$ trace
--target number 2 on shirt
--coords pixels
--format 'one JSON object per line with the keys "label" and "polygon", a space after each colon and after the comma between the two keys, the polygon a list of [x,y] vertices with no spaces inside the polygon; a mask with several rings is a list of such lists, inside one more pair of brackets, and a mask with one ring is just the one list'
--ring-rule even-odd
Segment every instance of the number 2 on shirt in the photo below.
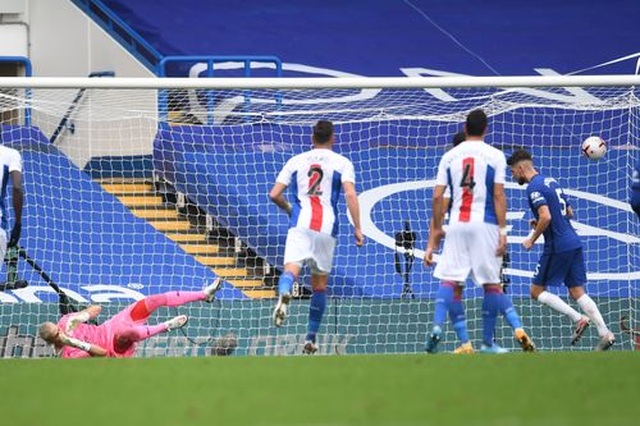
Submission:
{"label": "number 2 on shirt", "polygon": [[323,179],[324,173],[320,165],[316,164],[312,164],[309,169],[307,175],[309,178],[309,187],[307,195],[312,196],[322,196],[322,191],[320,185]]}

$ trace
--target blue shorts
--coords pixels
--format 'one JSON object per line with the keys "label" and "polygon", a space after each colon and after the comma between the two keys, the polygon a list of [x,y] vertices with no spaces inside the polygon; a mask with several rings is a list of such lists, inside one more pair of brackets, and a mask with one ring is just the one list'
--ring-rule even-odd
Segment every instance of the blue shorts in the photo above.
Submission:
{"label": "blue shorts", "polygon": [[532,281],[534,285],[545,286],[558,286],[564,284],[568,287],[584,286],[587,281],[585,263],[582,248],[572,250],[558,253],[543,253],[536,267]]}

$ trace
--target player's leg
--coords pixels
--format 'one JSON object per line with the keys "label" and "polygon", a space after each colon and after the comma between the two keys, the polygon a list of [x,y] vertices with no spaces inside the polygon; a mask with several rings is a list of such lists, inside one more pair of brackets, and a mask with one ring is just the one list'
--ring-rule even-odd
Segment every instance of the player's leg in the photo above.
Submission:
{"label": "player's leg", "polygon": [[332,236],[315,232],[312,236],[312,250],[313,256],[310,262],[311,276],[312,296],[310,302],[307,333],[303,350],[303,353],[310,354],[317,352],[318,348],[316,337],[323,319],[327,301],[327,287],[328,279],[332,266],[336,240]]}
{"label": "player's leg", "polygon": [[596,304],[584,290],[584,286],[587,280],[584,258],[582,249],[578,249],[574,253],[569,273],[567,276],[566,283],[569,288],[569,294],[578,304],[583,312],[586,314],[596,327],[600,340],[595,350],[607,350],[615,343],[615,337],[606,324]]}
{"label": "player's leg", "polygon": [[546,290],[546,286],[532,284],[530,291],[532,298],[560,313],[565,315],[571,319],[574,324],[574,331],[571,338],[571,344],[575,345],[582,336],[589,325],[590,321],[588,317],[581,314],[574,309],[558,296]]}
{"label": "player's leg", "polygon": [[188,317],[185,315],[179,315],[167,321],[154,325],[133,325],[125,329],[119,330],[114,337],[114,351],[119,354],[124,354],[131,350],[132,346],[136,343],[162,333],[177,329],[183,327],[188,321]]}
{"label": "player's leg", "polygon": [[313,354],[318,351],[317,336],[323,317],[326,308],[327,298],[327,292],[328,274],[316,273],[311,274],[312,294],[309,307],[309,311],[307,332],[303,349],[303,354]]}
{"label": "player's leg", "polygon": [[286,317],[289,303],[291,299],[291,293],[294,282],[297,280],[304,263],[311,255],[311,244],[307,233],[302,230],[295,228],[291,228],[288,232],[285,246],[284,263],[284,268],[278,282],[278,300],[272,315],[275,327],[279,327],[283,324]]}
{"label": "player's leg", "polygon": [[469,339],[465,312],[462,300],[462,293],[463,287],[459,282],[454,289],[453,298],[449,307],[449,315],[455,332],[461,345],[455,349],[453,353],[462,354],[473,353],[474,349]]}
{"label": "player's leg", "polygon": [[272,316],[276,327],[279,327],[283,324],[287,314],[288,306],[292,296],[291,291],[293,285],[300,273],[302,268],[302,263],[291,262],[284,265],[284,270],[279,279],[278,288],[278,300]]}
{"label": "player's leg", "polygon": [[212,300],[216,292],[221,288],[222,281],[219,277],[201,291],[192,292],[178,291],[173,291],[149,296],[134,303],[128,313],[131,319],[136,323],[146,321],[154,311],[161,307],[175,307],[198,301],[208,301]]}
{"label": "player's leg", "polygon": [[477,285],[482,285],[484,292],[482,311],[483,323],[483,345],[480,352],[497,353],[502,353],[506,351],[494,342],[495,328],[498,314],[502,315],[514,331],[515,337],[524,351],[535,351],[535,346],[523,328],[518,314],[513,305],[510,297],[504,293],[500,280],[500,276],[502,261],[501,257],[495,255],[499,238],[497,226],[478,224],[475,230],[475,239],[479,248],[472,259],[472,278]]}
{"label": "player's leg", "polygon": [[571,338],[571,344],[575,345],[584,333],[589,325],[590,321],[588,317],[581,314],[570,306],[558,296],[546,290],[546,285],[559,286],[564,282],[569,288],[570,295],[571,293],[571,287],[568,283],[573,281],[570,276],[572,265],[574,261],[574,251],[551,254],[543,254],[541,257],[532,280],[531,293],[532,298],[550,307],[556,311],[565,315],[571,319],[574,324],[574,331]]}
{"label": "player's leg", "polygon": [[[461,298],[462,289],[455,281],[442,280],[436,293],[433,323],[432,328],[427,340],[426,348],[426,352],[434,354],[437,350],[437,346],[440,341],[447,315],[449,314],[453,325],[459,335],[462,334],[463,338],[460,343],[468,343],[468,334],[466,331],[466,320],[464,316],[464,309],[462,305]],[[457,302],[454,307],[454,302],[457,298]]]}
{"label": "player's leg", "polygon": [[503,353],[507,351],[495,343],[494,338],[496,320],[498,313],[502,314],[507,322],[513,330],[515,338],[525,352],[531,352],[535,351],[535,345],[524,329],[518,314],[513,305],[510,297],[503,292],[503,287],[499,284],[487,284],[483,286],[484,290],[483,308],[483,345],[480,352],[493,353]]}
{"label": "player's leg", "polygon": [[548,291],[546,286],[560,286],[566,280],[570,270],[573,259],[572,251],[564,253],[548,254],[542,255],[536,267],[530,290],[531,297],[541,303],[570,318],[575,326],[573,335],[571,341],[572,346],[577,342],[589,324],[588,318],[582,315],[574,309],[558,296]]}
{"label": "player's leg", "polygon": [[425,349],[428,353],[435,353],[440,342],[447,313],[449,314],[458,334],[467,340],[461,343],[468,343],[468,336],[461,297],[462,288],[461,284],[466,280],[471,269],[471,255],[466,233],[464,227],[454,226],[449,228],[440,259],[434,270],[434,277],[441,280],[440,284],[436,293],[433,324],[430,332],[427,337],[427,341]]}
{"label": "player's leg", "polygon": [[[545,284],[531,284],[530,294],[533,299],[570,318],[574,325],[574,331],[571,338],[571,344],[574,346],[581,337],[591,322],[588,317],[581,314],[565,302],[563,299],[547,290],[546,285]],[[534,280],[540,280],[540,277],[534,276]]]}
{"label": "player's leg", "polygon": [[487,353],[505,353],[509,351],[503,348],[495,342],[495,330],[498,314],[500,313],[502,305],[502,287],[497,284],[485,284],[483,287],[484,292],[482,308],[482,342],[480,352]]}

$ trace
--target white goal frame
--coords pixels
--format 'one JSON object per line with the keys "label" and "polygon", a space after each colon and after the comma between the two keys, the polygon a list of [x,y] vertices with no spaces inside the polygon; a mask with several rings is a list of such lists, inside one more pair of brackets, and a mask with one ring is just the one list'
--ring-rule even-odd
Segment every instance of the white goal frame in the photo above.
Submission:
{"label": "white goal frame", "polygon": [[[165,111],[161,111],[161,98],[166,89],[177,89],[192,90],[191,95],[198,89],[217,91],[232,91],[235,95],[240,96],[244,93],[250,98],[253,90],[257,93],[262,90],[277,103],[279,94],[293,93],[298,90],[303,91],[307,89],[314,91],[337,89],[335,93],[345,93],[345,89],[351,93],[358,90],[366,91],[377,94],[377,90],[394,89],[417,92],[421,89],[429,90],[448,89],[456,90],[461,89],[474,89],[483,88],[508,93],[521,91],[525,93],[529,89],[557,88],[558,90],[551,89],[547,92],[555,96],[560,90],[572,94],[579,92],[579,88],[629,88],[630,96],[633,100],[634,120],[637,120],[637,108],[638,102],[636,87],[640,87],[640,75],[543,75],[539,76],[502,76],[480,77],[467,76],[445,77],[355,77],[333,78],[290,78],[286,77],[276,78],[262,78],[258,77],[244,78],[125,78],[121,77],[107,78],[67,77],[0,77],[0,95],[3,89],[16,89],[13,93],[19,93],[15,98],[21,100],[19,108],[24,109],[35,107],[45,108],[53,105],[65,109],[69,102],[59,101],[54,97],[48,98],[43,100],[37,97],[44,91],[55,91],[59,89],[66,90],[67,99],[72,90],[85,89],[99,89],[109,96],[119,90],[146,94],[141,103],[144,109],[143,113],[146,126],[142,131],[135,127],[131,133],[137,132],[139,140],[151,141],[144,148],[149,147],[154,138],[156,126],[160,127],[160,123],[171,121],[166,119]],[[328,330],[329,325],[325,324],[325,333],[330,336],[320,341],[321,345],[335,338],[335,352],[323,349],[324,353],[355,353],[386,352],[388,348],[393,348],[387,352],[409,352],[421,350],[415,343],[417,334],[419,339],[424,337],[428,326],[431,320],[433,309],[432,301],[425,297],[423,299],[427,304],[421,307],[408,308],[401,303],[393,303],[391,307],[385,305],[387,300],[383,298],[372,305],[368,305],[369,301],[361,302],[367,298],[349,300],[348,296],[343,299],[330,300],[327,311],[331,310],[338,323],[338,317],[342,321],[361,314],[352,312],[364,312],[372,317],[361,318],[354,329],[366,329],[366,323],[369,319],[375,323],[372,327],[375,331],[363,338],[362,342],[355,343],[353,346],[349,346],[347,335],[350,325],[346,325],[341,331],[336,324],[335,330]],[[222,302],[224,312],[221,316],[227,315],[234,309],[246,309],[251,320],[255,320],[254,324],[260,322],[259,326],[254,330],[239,336],[238,351],[244,354],[283,354],[296,353],[297,349],[291,349],[300,341],[288,334],[272,331],[269,320],[272,300],[243,300],[239,302],[235,299],[232,304],[226,305]],[[436,117],[437,113],[431,115],[419,116],[404,115],[400,113],[394,116],[384,116],[387,111],[383,102],[373,107],[367,106],[373,114],[372,118],[366,117],[353,118],[347,115],[344,122],[349,126],[355,123],[354,127],[363,126],[363,122],[379,120],[375,114],[380,110],[379,121],[394,120],[400,122],[404,120],[423,120],[430,123],[424,126],[433,125],[437,123],[442,124],[442,129],[437,131],[438,139],[436,144],[428,146],[424,156],[430,155],[432,159],[442,154],[450,140],[450,130],[459,124],[464,116],[463,112],[457,111]],[[611,303],[616,307],[615,317],[609,315],[608,320],[617,334],[622,334],[617,322],[620,317],[629,311],[630,323],[637,322],[640,317],[640,297],[632,296],[640,291],[633,283],[640,282],[640,272],[631,273],[623,280],[630,283],[629,294],[618,298],[629,300],[622,303],[616,301]],[[565,114],[559,118],[562,123],[558,127],[563,126],[572,119],[573,105],[568,105],[561,102],[554,104],[553,100],[546,103],[536,104],[530,101],[532,96],[519,105],[513,96],[504,110],[510,114],[521,106],[529,109],[525,114],[533,114],[537,118],[545,114],[543,110],[547,108],[561,110],[560,115]],[[623,200],[620,196],[616,199],[593,193],[603,188],[594,184],[591,188],[592,192],[582,191],[578,188],[566,188],[569,195],[600,204],[608,202],[610,206],[620,211],[624,210],[626,214],[631,211],[626,200]],[[331,105],[321,111],[303,110],[297,111],[291,107],[287,110],[281,113],[279,111],[273,112],[275,124],[287,123],[288,118],[287,114],[304,114],[304,119],[294,123],[297,128],[315,119],[323,118],[319,115],[331,108]],[[386,331],[387,322],[382,321],[378,324],[378,318],[372,318],[376,315],[380,316],[389,315],[396,315],[411,319],[411,321],[422,321],[408,331]],[[55,146],[70,158],[72,162],[82,171],[84,162],[92,156],[83,151],[90,148],[79,146],[65,146],[64,142]],[[633,134],[633,142],[625,146],[618,145],[614,148],[618,153],[627,152],[622,169],[631,168],[631,159],[640,148],[639,136],[640,130],[628,131]],[[538,304],[522,299],[519,306],[523,309],[522,316],[526,325],[526,321],[539,315],[551,315],[551,311],[547,307],[540,308]],[[565,333],[564,325],[569,330],[568,320],[553,316],[549,323],[550,327],[542,333],[545,343],[551,342],[556,337],[556,332]],[[407,192],[417,190],[430,191],[432,179],[433,169],[421,181],[413,175],[414,181],[408,183],[415,186],[408,189],[402,189]],[[21,317],[20,306],[16,305],[9,310],[0,311],[0,330],[4,325],[2,316],[6,315],[14,323],[9,323],[12,327]],[[306,321],[307,305],[304,300],[294,311],[296,320],[296,330],[301,329]],[[469,327],[477,337],[480,325],[477,305],[473,313],[468,312]],[[86,127],[90,127],[94,133],[99,133],[112,124],[106,121],[94,127],[92,114],[86,114],[89,118],[83,117]],[[46,317],[52,309],[38,311],[31,307],[24,311],[28,311],[31,318],[37,317],[39,322],[50,318]],[[388,188],[394,185],[393,183],[385,182],[379,186],[390,192],[383,194],[374,194],[371,199],[378,201],[392,193],[395,188]],[[416,268],[421,268],[419,258],[424,252],[420,249],[427,245],[425,241],[420,241],[415,250],[411,248],[411,254],[416,255]],[[382,239],[387,239],[384,249],[393,248],[393,234],[379,232],[377,243]],[[527,271],[506,269],[507,274],[524,280],[532,275]],[[640,249],[633,248],[622,257],[614,259],[632,259],[640,261]],[[116,105],[119,98],[117,94],[104,102],[100,99],[96,101],[100,108]],[[174,354],[177,353],[159,343],[156,348],[150,351],[161,355]],[[199,324],[207,323],[203,319],[208,313],[200,308],[194,308],[195,317],[200,317],[192,323]],[[197,326],[202,328],[194,339],[208,341],[210,337],[218,337],[209,335],[205,325]],[[132,148],[124,143],[115,149],[121,149],[123,157],[139,153],[127,149]],[[634,238],[632,234],[636,229],[640,229],[636,224],[631,222],[625,225],[629,238]],[[259,115],[259,113],[242,111],[237,113],[241,118],[233,125],[238,123],[243,124],[242,120],[251,115]],[[362,201],[363,210],[369,215],[373,209],[373,202]],[[598,171],[596,163],[583,163],[585,168],[580,170]],[[452,344],[455,339],[450,328],[446,333],[447,346]],[[592,274],[595,280],[605,281],[611,277],[605,274]],[[634,347],[628,339],[615,347],[621,347],[625,349],[630,349]],[[625,107],[619,107],[615,102],[611,105],[606,105],[603,109],[617,111]],[[517,235],[511,235],[510,244],[515,247],[521,241]],[[582,108],[581,113],[592,108],[597,109],[597,106],[590,105],[582,103],[577,109]],[[572,349],[563,342],[557,346],[546,346],[560,350]],[[518,111],[502,121],[501,125],[514,118],[517,122]],[[579,150],[569,153],[567,149],[565,157],[573,156],[580,157]],[[512,182],[508,182],[507,189],[512,191],[517,189],[517,185]],[[549,174],[554,177],[562,173],[561,169],[551,170]],[[200,347],[194,347],[190,352],[195,355],[201,355]],[[118,111],[118,115],[123,112],[129,113],[134,107],[129,108],[123,107]],[[612,119],[608,118],[599,123],[606,127],[606,123],[615,122],[616,118]],[[520,128],[516,127],[511,133],[505,132],[507,136],[517,135]],[[407,253],[403,247],[396,247],[397,252],[401,254]],[[549,130],[544,136],[555,135],[555,128]],[[306,130],[299,130],[295,136],[306,135]],[[176,208],[180,202],[184,203],[184,199],[179,198],[185,194],[179,194]],[[621,179],[617,181],[618,187],[628,184],[626,180],[623,184]],[[620,256],[620,253],[611,254],[603,253],[604,256]],[[480,97],[492,98],[491,94],[486,95],[485,91]],[[95,113],[96,122],[104,118]],[[548,159],[543,170],[551,167]],[[123,118],[119,115],[112,122],[117,122]],[[276,177],[265,174],[264,177],[270,179]],[[537,257],[539,253],[534,251],[531,257]],[[374,233],[379,229],[372,226],[365,233],[369,230],[374,229]],[[254,319],[259,312],[261,316],[260,320]],[[392,336],[392,332],[400,335],[404,333],[401,337]],[[282,265],[266,265],[272,267],[280,268]],[[357,138],[364,138],[363,134],[356,134]],[[427,219],[428,211],[421,214]],[[594,245],[591,250],[595,252],[598,246]],[[105,157],[109,157],[103,151],[99,152]],[[29,327],[33,328],[36,324],[28,323]],[[57,119],[55,122],[51,121],[46,124],[57,124]],[[46,128],[42,133],[47,133],[51,129]],[[593,334],[592,341],[595,335],[595,330],[589,330]],[[225,329],[236,332],[230,326]],[[3,309],[3,304],[0,299],[0,309]],[[386,343],[385,338],[390,341],[396,343]],[[153,184],[157,184],[155,174]],[[430,201],[425,201],[425,205],[430,205]],[[500,336],[506,335],[504,329]],[[218,323],[225,320],[215,319]],[[598,180],[607,178],[598,176]],[[89,145],[92,138],[87,138]],[[625,96],[619,97],[627,99],[625,90]],[[497,114],[501,114],[505,111],[501,110]],[[584,213],[596,215],[594,212]],[[366,237],[374,237],[371,233]],[[584,347],[580,350],[585,350],[590,348]],[[523,250],[519,247],[513,250]],[[341,109],[335,113],[342,113]],[[515,146],[515,142],[508,148]],[[27,180],[30,176],[24,175]],[[370,217],[366,220],[371,223]],[[583,230],[589,231],[586,226]],[[619,273],[616,279],[620,280]],[[375,188],[369,192],[375,192]],[[614,238],[622,238],[618,235]],[[486,110],[490,113],[495,111]],[[189,129],[183,130],[188,133]],[[116,138],[121,135],[115,134]],[[616,164],[620,167],[621,162]],[[355,129],[354,134],[359,131]],[[421,137],[417,136],[415,141]],[[183,127],[188,128],[188,124]],[[594,128],[599,127],[594,124]],[[110,137],[115,136],[110,133]],[[425,148],[420,145],[420,149]],[[207,220],[211,219],[207,215]],[[536,335],[534,331],[534,341]],[[404,151],[400,154],[405,155]],[[349,110],[347,114],[353,111]],[[261,130],[257,129],[256,133]],[[618,228],[622,228],[621,224]],[[259,339],[267,339],[263,341]]]}

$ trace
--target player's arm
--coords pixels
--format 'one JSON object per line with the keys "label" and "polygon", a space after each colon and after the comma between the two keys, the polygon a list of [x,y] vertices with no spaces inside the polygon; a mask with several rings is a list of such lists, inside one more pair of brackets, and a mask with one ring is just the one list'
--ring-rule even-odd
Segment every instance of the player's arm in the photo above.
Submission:
{"label": "player's arm", "polygon": [[74,338],[68,336],[61,332],[57,338],[59,344],[76,348],[85,352],[92,357],[103,357],[107,356],[107,350],[97,345]]}
{"label": "player's arm", "polygon": [[291,214],[292,208],[291,204],[287,201],[284,195],[284,192],[287,187],[288,186],[280,182],[276,182],[269,193],[269,197],[278,207],[284,211],[289,215]]}
{"label": "player's arm", "polygon": [[548,205],[544,204],[537,207],[538,219],[536,222],[535,220],[531,222],[533,229],[531,233],[528,238],[523,241],[524,248],[530,250],[537,240],[544,232],[548,227],[551,222],[551,214]]}
{"label": "player's arm", "polygon": [[506,196],[503,183],[495,183],[493,189],[494,207],[498,224],[500,234],[499,235],[499,244],[495,254],[498,256],[502,256],[506,253],[507,245],[506,213],[507,208]]}
{"label": "player's arm", "polygon": [[[443,198],[442,207],[443,212],[442,215],[442,223],[444,224],[445,219],[447,210],[448,210],[450,202],[450,198],[449,197],[445,197]],[[430,229],[433,229],[434,224],[433,219],[431,216],[430,221]]]}
{"label": "player's arm", "polygon": [[342,185],[348,210],[353,221],[354,227],[354,233],[355,241],[357,246],[362,246],[364,242],[364,236],[362,232],[360,218],[360,212],[359,203],[354,182],[345,181]]}
{"label": "player's arm", "polygon": [[443,227],[445,212],[446,212],[445,203],[446,198],[444,197],[445,189],[445,185],[436,185],[434,188],[432,203],[432,216],[430,220],[430,227],[429,238],[426,251],[425,252],[424,262],[425,266],[431,266],[435,263],[433,259],[433,252],[438,250],[442,238],[444,234]]}
{"label": "player's arm", "polygon": [[68,333],[72,332],[76,327],[82,323],[85,323],[97,317],[100,313],[102,308],[98,305],[92,305],[72,315],[67,322],[65,332]]}

